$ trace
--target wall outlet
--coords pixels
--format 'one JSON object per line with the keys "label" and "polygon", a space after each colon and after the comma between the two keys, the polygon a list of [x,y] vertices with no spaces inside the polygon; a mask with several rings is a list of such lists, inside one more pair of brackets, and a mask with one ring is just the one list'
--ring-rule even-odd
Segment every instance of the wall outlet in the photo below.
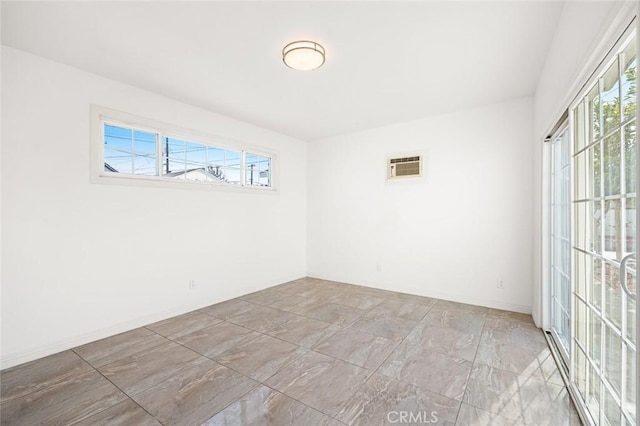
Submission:
{"label": "wall outlet", "polygon": [[189,279],[189,289],[191,290],[195,290],[196,286],[196,284],[195,280],[191,279],[190,281]]}
{"label": "wall outlet", "polygon": [[383,272],[383,265],[380,263],[376,263],[376,271],[379,273]]}
{"label": "wall outlet", "polygon": [[504,283],[504,281],[502,279],[498,278],[497,281],[497,288],[499,289],[503,289],[505,288]]}

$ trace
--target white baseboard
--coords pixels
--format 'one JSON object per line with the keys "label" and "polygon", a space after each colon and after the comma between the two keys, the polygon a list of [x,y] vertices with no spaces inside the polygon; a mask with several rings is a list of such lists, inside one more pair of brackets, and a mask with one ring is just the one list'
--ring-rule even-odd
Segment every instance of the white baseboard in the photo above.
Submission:
{"label": "white baseboard", "polygon": [[141,317],[112,326],[60,341],[53,344],[35,347],[29,350],[3,355],[0,359],[0,369],[5,369],[66,350],[108,337],[112,336],[154,323],[171,317],[179,315],[208,306],[219,301],[215,301],[212,303],[203,303],[193,304]]}
{"label": "white baseboard", "polygon": [[[2,370],[92,342],[141,327],[175,316],[196,310],[231,298],[216,299],[193,303],[176,308],[137,318],[117,324],[113,326],[91,332],[57,342],[53,344],[40,346],[24,351],[2,355],[0,359],[0,370]],[[410,294],[476,305],[522,313],[531,314],[531,306],[525,306],[497,301],[484,300],[472,298],[466,298],[444,293],[415,291]],[[398,289],[388,286],[370,285],[363,285],[367,287],[391,291],[398,291]],[[315,278],[335,281],[330,278],[314,277]],[[361,286],[364,286],[358,283],[346,283]],[[235,297],[243,295],[239,294]]]}
{"label": "white baseboard", "polygon": [[355,283],[351,283],[340,280],[333,279],[329,277],[311,276],[309,278],[314,278],[328,280],[336,282],[343,282],[354,285],[389,291],[412,294],[427,297],[440,299],[455,302],[469,304],[491,308],[526,314],[532,314],[532,305],[521,305],[507,302],[483,299],[479,299],[474,297],[466,297],[443,292],[431,291],[425,291],[422,289],[411,288],[407,291],[390,286],[370,284]]}

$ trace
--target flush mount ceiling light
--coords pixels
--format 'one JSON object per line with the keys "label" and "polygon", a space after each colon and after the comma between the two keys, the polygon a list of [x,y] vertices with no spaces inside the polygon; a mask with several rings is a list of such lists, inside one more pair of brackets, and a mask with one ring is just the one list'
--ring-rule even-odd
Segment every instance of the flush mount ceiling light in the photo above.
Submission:
{"label": "flush mount ceiling light", "polygon": [[286,45],[282,50],[284,64],[293,69],[305,71],[317,69],[325,63],[325,49],[318,43],[311,41],[296,41]]}

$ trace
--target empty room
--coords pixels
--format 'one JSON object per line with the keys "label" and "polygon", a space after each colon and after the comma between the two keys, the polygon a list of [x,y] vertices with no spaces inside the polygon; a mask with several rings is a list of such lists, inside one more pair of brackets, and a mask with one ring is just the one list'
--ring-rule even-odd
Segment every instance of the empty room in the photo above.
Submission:
{"label": "empty room", "polygon": [[639,369],[636,264],[640,151],[637,146],[640,9],[639,1],[1,1],[0,172],[0,425],[270,425],[633,426],[638,424]]}

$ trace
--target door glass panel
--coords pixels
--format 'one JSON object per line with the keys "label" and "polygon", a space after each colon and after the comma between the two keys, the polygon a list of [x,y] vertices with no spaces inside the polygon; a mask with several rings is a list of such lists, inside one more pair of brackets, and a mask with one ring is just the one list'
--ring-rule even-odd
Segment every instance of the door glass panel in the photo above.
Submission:
{"label": "door glass panel", "polygon": [[621,425],[621,414],[619,406],[615,399],[611,394],[611,393],[605,390],[604,395],[604,411],[603,424],[608,425],[614,426]]}
{"label": "door glass panel", "polygon": [[605,376],[612,387],[617,398],[620,397],[622,386],[622,353],[621,338],[609,327],[605,325]]}
{"label": "door glass panel", "polygon": [[622,317],[621,311],[622,301],[622,290],[620,286],[619,273],[618,267],[606,261],[605,266],[606,271],[605,278],[605,317],[617,327],[621,327]]}
{"label": "door glass panel", "polygon": [[625,389],[624,408],[626,413],[634,423],[637,421],[635,414],[635,408],[637,401],[636,392],[637,392],[635,380],[638,378],[637,367],[637,362],[636,360],[637,352],[628,345],[625,345],[626,369],[624,380],[625,380]]}
{"label": "door glass panel", "polygon": [[627,295],[622,286],[625,281],[630,292],[637,292],[635,259],[637,230],[636,218],[637,154],[636,110],[637,66],[633,35],[621,46],[616,56],[586,91],[583,98],[573,107],[570,114],[575,143],[572,158],[574,172],[572,186],[572,263],[571,288],[573,293],[572,330],[572,347],[577,353],[573,359],[572,380],[582,399],[579,403],[585,407],[597,425],[635,424],[637,369],[637,322],[637,302]]}
{"label": "door glass panel", "polygon": [[618,61],[614,61],[601,79],[600,86],[601,91],[600,95],[603,130],[603,135],[608,135],[613,131],[617,131],[619,128],[621,113],[620,115],[619,80],[619,74]]}
{"label": "door glass panel", "polygon": [[615,132],[604,139],[604,170],[604,195],[608,196],[620,194],[620,174],[621,170],[620,165],[620,132]]}
{"label": "door glass panel", "polygon": [[622,98],[623,120],[633,119],[636,115],[636,95],[635,91],[637,90],[637,71],[636,40],[632,39],[631,43],[625,48],[621,56],[622,74],[621,78],[622,84]]}
{"label": "door glass panel", "polygon": [[601,310],[602,288],[603,261],[601,259],[595,258],[594,263],[593,286],[590,295],[590,301],[596,309]]}
{"label": "door glass panel", "polygon": [[590,309],[589,317],[590,315],[590,324],[589,343],[588,347],[589,355],[591,359],[597,367],[600,367],[601,353],[601,332],[602,322],[599,315]]}
{"label": "door glass panel", "polygon": [[[552,193],[551,202],[551,305],[552,335],[563,356],[566,363],[569,359],[570,333],[569,320],[571,291],[570,286],[571,266],[570,262],[571,244],[570,211],[571,207],[570,200],[571,189],[570,182],[570,166],[571,162],[569,130],[565,126],[552,141],[551,153],[552,157],[551,186]],[[583,220],[587,220],[587,211],[582,214]],[[585,171],[583,181],[587,180]],[[586,167],[586,152],[584,162]]]}

